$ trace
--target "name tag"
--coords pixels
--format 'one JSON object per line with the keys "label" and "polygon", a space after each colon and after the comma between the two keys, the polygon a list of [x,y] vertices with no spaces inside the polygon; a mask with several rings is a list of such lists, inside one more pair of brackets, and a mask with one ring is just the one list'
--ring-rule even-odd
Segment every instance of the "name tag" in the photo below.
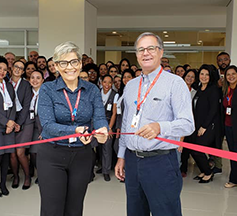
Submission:
{"label": "name tag", "polygon": [[121,106],[117,107],[117,113],[118,115],[122,114],[121,107],[119,107]]}
{"label": "name tag", "polygon": [[111,111],[112,108],[112,104],[108,104],[107,107],[107,111]]}
{"label": "name tag", "polygon": [[226,110],[226,115],[231,115],[231,107],[227,107]]}
{"label": "name tag", "polygon": [[138,115],[134,114],[131,125],[132,128],[137,128],[140,118],[140,117],[139,113]]}
{"label": "name tag", "polygon": [[69,143],[72,143],[77,141],[77,137],[73,137],[69,138]]}
{"label": "name tag", "polygon": [[30,119],[33,120],[35,118],[34,111],[31,111],[30,114]]}
{"label": "name tag", "polygon": [[3,103],[4,112],[5,111],[9,110],[8,109],[8,107],[7,103]]}

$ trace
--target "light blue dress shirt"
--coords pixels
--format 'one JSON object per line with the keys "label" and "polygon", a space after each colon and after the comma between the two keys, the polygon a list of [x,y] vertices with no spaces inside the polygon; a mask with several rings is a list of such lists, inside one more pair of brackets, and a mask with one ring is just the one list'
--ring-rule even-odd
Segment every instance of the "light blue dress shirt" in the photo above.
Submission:
{"label": "light blue dress shirt", "polygon": [[[194,130],[194,121],[192,112],[191,99],[190,93],[187,86],[183,80],[183,79],[176,75],[163,71],[155,84],[149,93],[145,101],[141,106],[139,123],[137,128],[132,128],[131,125],[133,117],[137,109],[136,100],[137,102],[139,84],[141,76],[138,77],[130,81],[126,86],[124,94],[124,103],[125,107],[124,112],[121,132],[133,133],[143,126],[153,122],[158,122],[160,125],[160,133],[159,137],[175,140],[180,140],[180,137],[190,135]],[[178,148],[178,146],[165,142],[160,141],[155,139],[149,140],[139,136],[133,135],[121,135],[119,142],[119,147],[118,158],[124,158],[126,148],[133,150],[151,151],[158,149],[171,149]],[[154,79],[161,69],[160,65],[156,70],[147,75],[142,75],[143,79],[142,86],[141,100],[142,100],[147,90]]]}
{"label": "light blue dress shirt", "polygon": [[[42,135],[43,139],[45,139],[74,134],[76,127],[81,126],[88,126],[90,132],[91,128],[91,123],[93,119],[93,125],[96,130],[102,127],[109,127],[105,116],[105,112],[100,93],[99,89],[93,84],[89,82],[79,79],[78,88],[73,92],[68,88],[62,78],[63,77],[59,77],[59,78],[51,82],[44,83],[41,87],[39,92],[38,113],[43,130]],[[80,100],[77,112],[74,123],[72,123],[70,109],[62,89],[66,90],[73,109],[76,102],[79,89],[81,89],[81,93]],[[77,142],[69,143],[69,139],[65,140],[57,141],[57,145],[80,146],[85,145],[77,138]]]}

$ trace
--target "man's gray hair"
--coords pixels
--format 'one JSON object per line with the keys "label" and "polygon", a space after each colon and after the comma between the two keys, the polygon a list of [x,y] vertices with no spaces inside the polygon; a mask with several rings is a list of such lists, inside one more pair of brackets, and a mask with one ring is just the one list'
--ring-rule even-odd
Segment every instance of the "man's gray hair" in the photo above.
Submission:
{"label": "man's gray hair", "polygon": [[135,49],[137,49],[137,44],[140,39],[147,36],[152,36],[156,38],[157,40],[158,45],[160,49],[163,49],[163,42],[161,38],[157,35],[151,32],[145,32],[141,34],[140,34],[135,42],[134,47],[135,45]]}
{"label": "man's gray hair", "polygon": [[70,41],[66,42],[60,44],[55,48],[53,57],[53,61],[56,62],[60,60],[62,56],[66,55],[66,54],[74,52],[77,56],[77,57],[81,62],[81,56],[79,51],[79,47],[74,43]]}

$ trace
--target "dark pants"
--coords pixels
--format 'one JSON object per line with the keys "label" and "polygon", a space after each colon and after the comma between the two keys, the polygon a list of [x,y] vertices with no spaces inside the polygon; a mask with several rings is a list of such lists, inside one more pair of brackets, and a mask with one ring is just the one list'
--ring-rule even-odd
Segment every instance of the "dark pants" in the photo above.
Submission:
{"label": "dark pants", "polygon": [[[207,129],[205,133],[201,136],[197,136],[197,129],[192,136],[193,136],[193,143],[203,146],[211,147],[211,142],[212,144],[215,138],[215,129],[214,129],[211,124]],[[201,172],[202,173],[203,173],[206,175],[211,175],[212,173],[212,171],[209,165],[209,162],[206,154],[201,152],[191,150],[191,154]]]}
{"label": "dark pants", "polygon": [[[234,152],[236,152],[237,154],[237,143],[235,142],[234,141],[234,136],[233,132],[234,134],[232,127],[230,127],[226,126],[225,128],[225,132],[228,146],[229,150],[229,151]],[[237,184],[237,162],[231,160],[230,163],[230,169],[231,167],[230,171],[229,182],[236,184]]]}
{"label": "dark pants", "polygon": [[177,155],[175,150],[168,154],[164,155],[160,155],[152,157],[146,158],[138,158],[134,153],[127,149],[125,156],[126,183],[127,203],[127,216],[150,216],[150,211],[152,214],[152,216],[182,216],[181,209],[180,195],[182,187],[182,178],[179,169],[179,165],[177,159]]}
{"label": "dark pants", "polygon": [[41,216],[81,216],[83,211],[83,204],[84,198],[87,188],[88,183],[90,179],[92,162],[92,153],[91,146],[87,145],[82,147],[74,147],[60,146],[48,143],[42,144],[38,146],[37,161],[38,175],[41,199]]}

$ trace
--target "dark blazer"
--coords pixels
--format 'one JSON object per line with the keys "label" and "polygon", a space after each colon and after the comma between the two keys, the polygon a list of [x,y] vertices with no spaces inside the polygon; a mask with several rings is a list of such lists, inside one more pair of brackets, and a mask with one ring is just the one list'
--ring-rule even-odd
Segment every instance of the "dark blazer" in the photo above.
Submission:
{"label": "dark blazer", "polygon": [[236,88],[233,95],[232,100],[231,118],[233,131],[234,138],[234,142],[237,143],[237,88]]}
{"label": "dark blazer", "polygon": [[18,98],[21,104],[22,108],[22,110],[18,112],[17,111],[16,123],[20,125],[21,126],[25,124],[29,124],[34,122],[34,120],[30,120],[30,112],[29,110],[32,97],[32,90],[30,85],[29,82],[23,79],[22,79],[19,85],[17,92]]}
{"label": "dark blazer", "polygon": [[[195,122],[195,127],[196,129],[192,136],[192,141],[195,143],[207,146],[212,146],[214,142],[215,136],[215,134],[217,134],[220,127],[220,111],[219,96],[218,87],[214,85],[210,86],[208,86],[203,92],[200,87],[196,93],[192,101],[194,118]],[[206,132],[202,136],[198,137],[197,133],[200,127],[206,128]]]}
{"label": "dark blazer", "polygon": [[15,93],[12,85],[10,84],[12,83],[7,82],[6,85],[8,91],[10,96],[13,103],[13,106],[6,111],[4,111],[3,106],[3,98],[1,92],[0,95],[0,130],[1,132],[5,132],[6,128],[6,125],[9,120],[11,120],[15,121],[16,115],[15,97]]}

